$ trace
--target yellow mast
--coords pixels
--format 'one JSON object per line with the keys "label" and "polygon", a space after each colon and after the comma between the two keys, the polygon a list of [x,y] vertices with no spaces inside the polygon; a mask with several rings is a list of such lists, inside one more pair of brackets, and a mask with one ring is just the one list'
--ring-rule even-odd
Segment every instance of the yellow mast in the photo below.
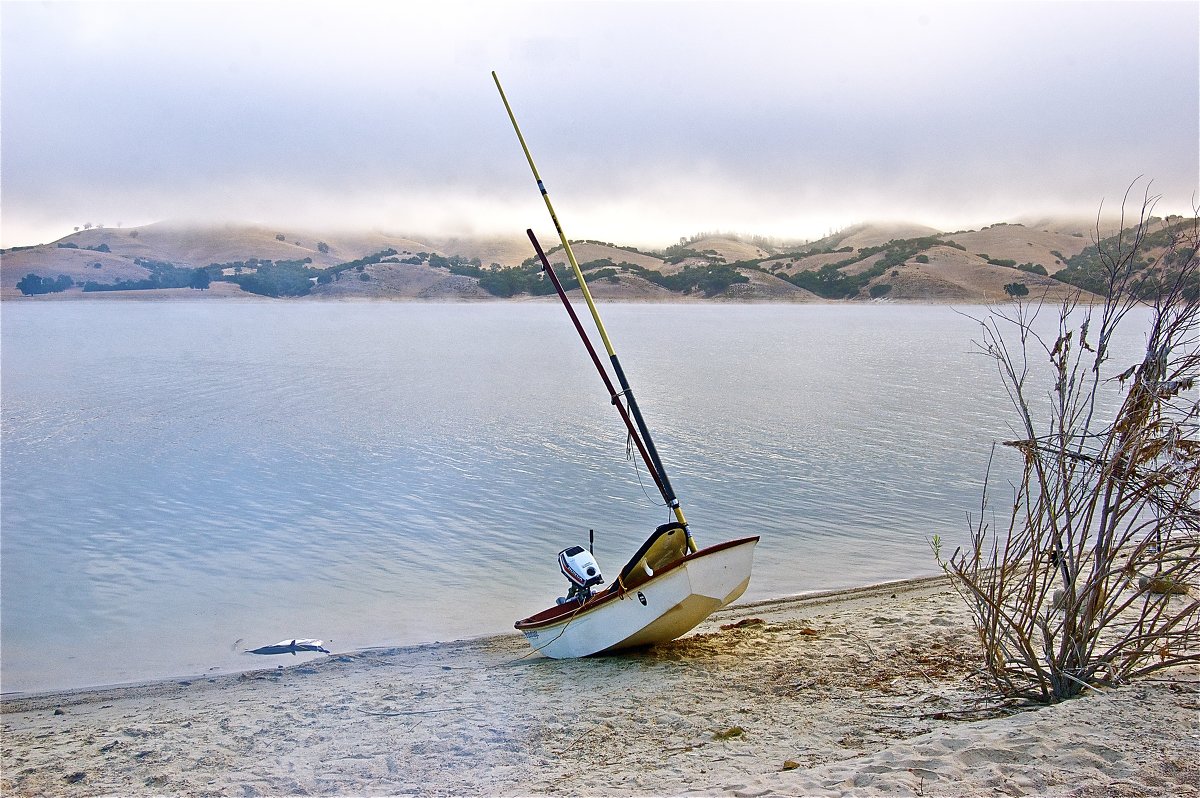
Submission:
{"label": "yellow mast", "polygon": [[500,82],[497,73],[493,71],[492,76],[533,174],[557,233],[566,253],[573,272],[582,290],[583,295],[596,325],[607,353],[611,357],[615,354],[605,328],[596,308],[573,251],[554,210],[548,193],[541,178]]}
{"label": "yellow mast", "polygon": [[[665,497],[677,520],[687,530],[687,523],[679,502],[675,496],[644,422],[601,318],[568,239],[554,210],[553,206],[496,72],[492,71],[492,76],[548,211],[584,298],[614,369],[649,452],[665,488]],[[691,551],[696,551],[696,546],[689,531],[686,531],[688,546]]]}

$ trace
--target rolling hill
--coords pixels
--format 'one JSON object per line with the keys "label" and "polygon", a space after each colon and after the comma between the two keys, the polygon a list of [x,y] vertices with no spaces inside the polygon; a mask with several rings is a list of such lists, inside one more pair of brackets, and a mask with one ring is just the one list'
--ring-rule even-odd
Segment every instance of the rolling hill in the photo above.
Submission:
{"label": "rolling hill", "polygon": [[[81,230],[48,245],[13,248],[0,253],[0,298],[21,301],[91,297],[161,298],[170,297],[300,296],[313,299],[465,301],[547,296],[548,289],[525,236],[478,238],[425,238],[378,232],[319,232],[234,224],[199,226],[163,222],[136,228]],[[1079,223],[1040,220],[1027,224],[1001,223],[978,230],[944,233],[916,224],[861,224],[807,245],[705,233],[654,253],[596,240],[572,243],[593,294],[612,301],[653,302],[710,300],[747,302],[884,301],[979,303],[1006,300],[1013,284],[1021,284],[1033,295],[1058,299],[1077,290],[1052,276],[1077,260],[1093,240]],[[573,283],[561,245],[547,252],[566,282]]]}

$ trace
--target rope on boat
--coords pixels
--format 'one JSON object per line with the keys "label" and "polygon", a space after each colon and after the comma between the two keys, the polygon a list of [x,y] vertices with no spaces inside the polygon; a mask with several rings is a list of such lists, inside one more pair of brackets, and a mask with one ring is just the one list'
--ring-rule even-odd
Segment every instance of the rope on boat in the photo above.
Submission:
{"label": "rope on boat", "polygon": [[645,487],[637,460],[633,455],[633,446],[634,444],[632,432],[627,432],[626,449],[626,459],[632,462],[639,486],[650,504],[657,506],[664,507],[669,506],[665,501],[661,502],[656,501],[649,493]]}
{"label": "rope on boat", "polygon": [[584,603],[580,603],[579,607],[571,614],[566,623],[555,637],[543,644],[537,647],[533,647],[521,657],[518,657],[517,661],[521,660],[535,653],[540,653],[542,649],[550,645],[562,636],[578,614],[583,609]]}
{"label": "rope on boat", "polygon": [[558,640],[566,631],[574,620],[587,604],[587,600],[579,603],[579,605],[570,616],[557,635],[548,641],[536,647],[532,647],[530,651],[513,661],[519,661],[524,659],[535,653],[540,653],[546,647]]}

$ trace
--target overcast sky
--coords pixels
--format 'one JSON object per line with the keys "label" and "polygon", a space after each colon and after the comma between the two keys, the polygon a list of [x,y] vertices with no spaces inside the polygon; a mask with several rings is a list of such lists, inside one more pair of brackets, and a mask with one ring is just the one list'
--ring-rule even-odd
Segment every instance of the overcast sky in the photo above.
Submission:
{"label": "overcast sky", "polygon": [[4,2],[0,14],[0,238],[4,246],[49,242],[88,222],[129,227],[166,219],[244,221],[332,230],[345,227],[417,233],[510,233],[545,224],[545,211],[490,76],[497,69],[568,235],[658,246],[705,229],[809,239],[865,219],[905,219],[951,230],[1048,213],[1094,214],[1101,201],[1111,206],[1138,175],[1151,179],[1166,211],[1189,212],[1200,181],[1200,2],[617,2],[338,2]]}

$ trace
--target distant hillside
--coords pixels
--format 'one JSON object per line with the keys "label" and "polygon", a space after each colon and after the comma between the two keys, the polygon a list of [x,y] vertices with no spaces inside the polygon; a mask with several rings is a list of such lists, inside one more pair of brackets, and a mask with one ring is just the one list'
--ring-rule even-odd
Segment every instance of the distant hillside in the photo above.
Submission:
{"label": "distant hillside", "polygon": [[[254,296],[442,301],[548,297],[552,292],[525,236],[478,238],[426,238],[377,232],[327,233],[246,225],[195,226],[161,223],[138,228],[81,230],[49,245],[9,249],[0,254],[0,296],[7,300],[117,296],[137,298]],[[610,242],[580,241],[571,245],[595,296],[616,301],[832,301],[995,302],[1022,291],[1057,299],[1080,288],[1096,290],[1094,255],[1086,255],[1092,242],[1081,224],[1041,220],[1024,224],[999,224],[978,230],[944,233],[916,224],[861,224],[809,244],[705,233],[652,253]],[[579,291],[560,245],[544,237],[543,242],[565,285]],[[1148,252],[1147,269],[1155,264],[1154,252]]]}
{"label": "distant hillside", "polygon": [[846,246],[856,249],[880,246],[890,241],[917,238],[925,236],[935,236],[939,234],[938,230],[922,225],[899,223],[877,223],[856,225],[834,234],[819,242],[829,248],[842,248]]}

